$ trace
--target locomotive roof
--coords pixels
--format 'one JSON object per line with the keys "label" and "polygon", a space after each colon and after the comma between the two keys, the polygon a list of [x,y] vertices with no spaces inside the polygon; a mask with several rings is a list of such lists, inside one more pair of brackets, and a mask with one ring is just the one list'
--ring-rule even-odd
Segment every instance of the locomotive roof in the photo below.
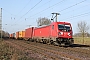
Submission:
{"label": "locomotive roof", "polygon": [[60,24],[71,24],[68,22],[52,22],[52,23],[48,25],[43,25],[35,28],[37,28],[46,27],[52,25],[53,24],[57,24],[55,23]]}
{"label": "locomotive roof", "polygon": [[66,24],[71,24],[68,22],[52,22],[55,23]]}

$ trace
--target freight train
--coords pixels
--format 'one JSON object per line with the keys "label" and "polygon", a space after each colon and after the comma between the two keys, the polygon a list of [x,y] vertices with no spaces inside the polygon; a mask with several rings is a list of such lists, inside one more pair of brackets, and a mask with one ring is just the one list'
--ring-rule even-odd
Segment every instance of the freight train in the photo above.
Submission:
{"label": "freight train", "polygon": [[12,37],[10,33],[10,38],[14,38],[19,39],[28,40],[37,42],[41,42],[45,44],[50,44],[61,45],[62,44],[69,45],[73,44],[74,41],[72,36],[73,34],[72,27],[70,23],[68,22],[52,22],[50,25],[38,27],[34,27],[28,28],[23,31],[19,31],[15,33],[12,34]]}

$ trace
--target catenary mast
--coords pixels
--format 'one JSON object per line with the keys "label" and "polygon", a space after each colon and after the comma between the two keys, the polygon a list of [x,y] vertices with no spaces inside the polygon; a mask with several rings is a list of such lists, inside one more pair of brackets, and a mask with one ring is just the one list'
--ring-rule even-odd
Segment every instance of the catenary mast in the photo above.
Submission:
{"label": "catenary mast", "polygon": [[2,41],[2,8],[0,8],[0,32],[1,34],[0,37]]}

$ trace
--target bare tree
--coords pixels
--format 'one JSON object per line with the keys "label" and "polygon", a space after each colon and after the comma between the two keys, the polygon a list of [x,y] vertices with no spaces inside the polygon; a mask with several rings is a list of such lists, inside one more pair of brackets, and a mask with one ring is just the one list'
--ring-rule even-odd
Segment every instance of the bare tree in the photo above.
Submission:
{"label": "bare tree", "polygon": [[84,45],[84,41],[85,33],[87,33],[89,29],[89,27],[88,27],[86,22],[84,21],[82,21],[78,23],[78,27],[79,31],[82,35],[83,39],[83,43]]}
{"label": "bare tree", "polygon": [[37,23],[38,26],[47,25],[49,25],[51,23],[50,19],[49,19],[45,17],[43,18],[38,18]]}

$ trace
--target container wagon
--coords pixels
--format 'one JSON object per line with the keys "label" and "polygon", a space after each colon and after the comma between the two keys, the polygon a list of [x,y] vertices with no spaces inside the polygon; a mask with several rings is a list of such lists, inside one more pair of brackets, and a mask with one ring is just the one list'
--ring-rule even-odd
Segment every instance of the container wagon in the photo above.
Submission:
{"label": "container wagon", "polygon": [[19,31],[19,34],[18,39],[22,39],[20,40],[24,39],[25,35],[25,31]]}
{"label": "container wagon", "polygon": [[13,34],[9,34],[10,36],[10,40],[13,36]]}
{"label": "container wagon", "polygon": [[25,35],[24,39],[26,40],[30,40],[31,42],[32,38],[33,32],[34,27],[29,28],[25,29]]}
{"label": "container wagon", "polygon": [[12,34],[8,34],[10,35],[10,39],[15,39],[15,33],[10,33]]}
{"label": "container wagon", "polygon": [[20,31],[16,32],[16,34],[15,38],[18,39],[19,39],[19,32]]}

